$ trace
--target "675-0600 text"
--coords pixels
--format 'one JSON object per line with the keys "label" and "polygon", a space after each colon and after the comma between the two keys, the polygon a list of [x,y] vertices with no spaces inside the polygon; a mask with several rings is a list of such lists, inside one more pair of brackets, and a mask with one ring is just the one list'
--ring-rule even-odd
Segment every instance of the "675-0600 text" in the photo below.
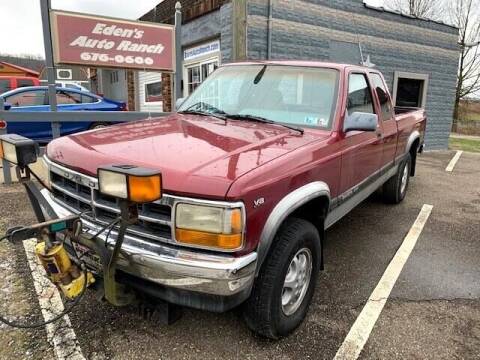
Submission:
{"label": "675-0600 text", "polygon": [[152,58],[148,57],[136,56],[128,55],[126,56],[119,54],[111,57],[111,55],[92,52],[83,52],[80,54],[81,60],[88,61],[98,61],[107,63],[108,62],[112,62],[120,64],[127,64],[148,65],[152,65],[154,62]]}

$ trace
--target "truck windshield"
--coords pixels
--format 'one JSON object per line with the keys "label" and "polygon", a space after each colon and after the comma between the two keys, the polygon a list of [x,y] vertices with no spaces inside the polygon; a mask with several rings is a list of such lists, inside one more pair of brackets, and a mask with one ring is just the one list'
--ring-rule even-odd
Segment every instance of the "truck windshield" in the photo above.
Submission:
{"label": "truck windshield", "polygon": [[275,122],[306,127],[318,127],[330,130],[337,97],[338,71],[332,69],[271,65],[239,65],[219,68],[202,83],[195,91],[181,106],[177,111],[182,112],[193,111],[221,115],[245,115],[264,118]]}

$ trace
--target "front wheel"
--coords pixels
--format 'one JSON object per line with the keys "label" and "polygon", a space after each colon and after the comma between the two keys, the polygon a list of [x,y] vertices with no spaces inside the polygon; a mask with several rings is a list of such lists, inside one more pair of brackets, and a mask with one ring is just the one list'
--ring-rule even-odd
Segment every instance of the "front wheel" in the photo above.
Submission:
{"label": "front wheel", "polygon": [[389,203],[396,204],[400,203],[405,197],[408,189],[409,182],[412,162],[410,153],[409,152],[406,158],[400,165],[397,174],[395,175],[386,182],[383,187],[383,193],[385,201]]}
{"label": "front wheel", "polygon": [[296,218],[291,218],[286,220],[279,230],[271,250],[267,257],[253,288],[251,295],[244,306],[244,317],[249,328],[253,331],[263,336],[274,339],[287,335],[301,324],[306,314],[314,292],[316,280],[319,270],[321,250],[319,233],[313,224],[305,220]]}

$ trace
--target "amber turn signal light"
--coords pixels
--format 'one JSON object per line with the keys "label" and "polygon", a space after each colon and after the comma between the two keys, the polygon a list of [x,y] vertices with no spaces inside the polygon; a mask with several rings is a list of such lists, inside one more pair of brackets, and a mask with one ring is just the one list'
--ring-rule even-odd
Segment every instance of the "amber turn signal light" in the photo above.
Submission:
{"label": "amber turn signal light", "polygon": [[218,248],[222,249],[229,250],[239,249],[242,245],[242,234],[218,234],[199,231],[182,229],[176,229],[175,236],[176,234],[176,240],[181,243],[204,247]]}
{"label": "amber turn signal light", "polygon": [[97,173],[98,177],[100,193],[121,199],[136,203],[146,203],[156,201],[162,197],[162,184],[161,173],[155,170],[138,167],[131,165],[113,165],[99,168]]}

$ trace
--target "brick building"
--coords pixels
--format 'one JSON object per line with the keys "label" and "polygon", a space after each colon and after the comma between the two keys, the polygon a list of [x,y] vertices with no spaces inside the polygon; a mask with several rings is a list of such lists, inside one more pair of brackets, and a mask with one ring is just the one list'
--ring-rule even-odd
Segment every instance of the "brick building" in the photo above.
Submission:
{"label": "brick building", "polygon": [[[459,54],[457,42],[458,29],[445,24],[407,16],[366,5],[360,0],[181,0],[183,19],[181,40],[183,55],[183,64],[180,70],[183,76],[182,87],[183,95],[187,96],[220,64],[238,60],[275,59],[297,59],[335,61],[355,64],[364,63],[374,66],[383,72],[397,105],[425,107],[429,118],[426,140],[426,144],[429,149],[447,148],[452,119]],[[137,105],[150,102],[161,104],[164,111],[170,111],[172,79],[169,74],[138,73],[133,77],[137,109],[144,110]],[[173,23],[176,0],[164,0],[140,19],[147,21]]]}

